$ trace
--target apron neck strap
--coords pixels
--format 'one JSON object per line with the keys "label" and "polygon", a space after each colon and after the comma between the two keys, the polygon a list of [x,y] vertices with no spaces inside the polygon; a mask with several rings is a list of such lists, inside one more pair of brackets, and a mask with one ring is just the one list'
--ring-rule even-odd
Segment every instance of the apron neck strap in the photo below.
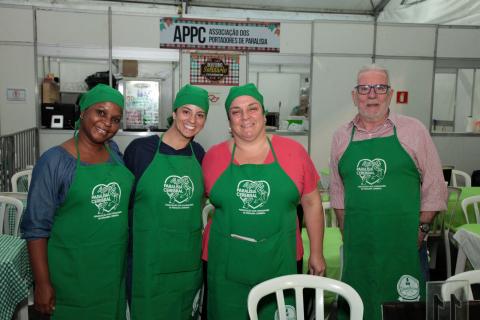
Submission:
{"label": "apron neck strap", "polygon": [[[80,157],[80,153],[78,145],[78,135],[79,135],[78,131],[75,131],[74,136],[75,146],[77,158],[77,166],[79,166],[81,162]],[[116,162],[118,161],[112,156],[110,148],[107,143],[104,143],[104,146],[107,151],[108,152],[110,157]]]}
{"label": "apron neck strap", "polygon": [[234,161],[234,155],[236,148],[236,143],[234,142],[231,155],[230,163],[231,165]]}
{"label": "apron neck strap", "polygon": [[355,127],[356,128],[354,124],[352,127],[352,129],[350,138],[350,142],[354,141],[353,140],[354,135],[355,131]]}
{"label": "apron neck strap", "polygon": [[[274,162],[278,162],[277,157],[271,142],[270,138],[267,135],[267,142],[268,140],[269,147],[272,152],[272,154],[274,158]],[[234,156],[236,149],[236,145],[235,141],[233,145],[232,152],[230,162],[231,163],[235,162],[234,161]]]}
{"label": "apron neck strap", "polygon": [[162,143],[163,139],[163,137],[164,133],[162,133],[159,137],[158,145],[157,146],[157,150],[159,151],[161,143]]}
{"label": "apron neck strap", "polygon": [[80,153],[78,145],[78,138],[79,140],[78,135],[79,135],[78,131],[75,131],[74,135],[75,147],[77,158],[77,166],[81,165],[80,164]]}
{"label": "apron neck strap", "polygon": [[[157,145],[157,150],[159,151],[161,143],[163,142],[163,136],[164,134],[162,133],[159,138],[158,147]],[[193,148],[191,141],[190,139],[190,142],[188,144],[190,147],[191,152],[191,156],[195,156]]]}
{"label": "apron neck strap", "polygon": [[[350,142],[354,141],[353,140],[354,135],[356,128],[356,127],[354,124],[352,127],[351,137],[350,138]],[[393,130],[394,134],[392,135],[397,136],[396,127],[397,126],[393,125]]]}

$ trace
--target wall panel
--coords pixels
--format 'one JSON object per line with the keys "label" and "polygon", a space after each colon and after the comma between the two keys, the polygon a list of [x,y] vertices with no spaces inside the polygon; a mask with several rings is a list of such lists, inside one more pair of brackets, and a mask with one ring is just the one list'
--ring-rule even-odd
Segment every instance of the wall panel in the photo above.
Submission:
{"label": "wall panel", "polygon": [[335,22],[321,21],[323,22],[315,22],[314,27],[314,53],[321,53],[364,54],[372,54],[373,49],[374,29],[373,23]]}
{"label": "wall panel", "polygon": [[[430,121],[431,96],[432,90],[433,64],[433,60],[416,60],[394,59],[378,59],[376,62],[389,70],[391,86],[395,91],[390,106],[392,111],[419,119],[428,129]],[[396,104],[396,91],[408,91],[408,104]]]}
{"label": "wall panel", "polygon": [[457,169],[471,174],[473,170],[480,170],[480,165],[478,159],[480,159],[480,152],[478,136],[472,136],[468,137],[460,136],[433,136],[433,140],[436,146],[443,165],[453,165]]}
{"label": "wall panel", "polygon": [[[0,45],[0,70],[2,70],[2,75],[0,79],[0,135],[14,133],[26,129],[36,127],[36,122],[35,89],[34,56],[33,47],[29,46],[20,46]],[[6,93],[8,88],[25,89],[26,96],[25,101],[8,101]]]}
{"label": "wall panel", "polygon": [[32,42],[34,41],[33,32],[33,10],[30,8],[23,9],[13,8],[3,8],[3,6],[0,10],[0,41]]}
{"label": "wall panel", "polygon": [[480,29],[476,28],[459,28],[455,29],[451,28],[439,28],[437,57],[466,58],[480,58]]}
{"label": "wall panel", "polygon": [[37,10],[37,26],[38,42],[42,44],[70,46],[97,47],[108,47],[108,11],[95,13],[59,11],[51,11]]}
{"label": "wall panel", "polygon": [[311,23],[285,23],[281,22],[280,45],[280,52],[283,54],[310,54],[311,50]]}
{"label": "wall panel", "polygon": [[159,25],[160,17],[139,16],[129,15],[124,15],[112,14],[112,40],[113,46],[126,47],[157,48],[159,47],[160,35],[160,30]]}
{"label": "wall panel", "polygon": [[429,25],[378,25],[377,30],[376,55],[408,56],[434,57],[435,42],[435,26]]}

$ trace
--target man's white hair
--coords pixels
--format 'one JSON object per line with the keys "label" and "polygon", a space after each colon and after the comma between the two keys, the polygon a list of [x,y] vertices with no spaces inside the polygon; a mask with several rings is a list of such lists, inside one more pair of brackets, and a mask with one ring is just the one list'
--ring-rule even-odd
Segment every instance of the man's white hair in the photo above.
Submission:
{"label": "man's white hair", "polygon": [[359,78],[362,73],[371,71],[382,72],[386,75],[387,79],[387,84],[390,85],[390,81],[389,74],[388,70],[384,67],[376,64],[369,64],[371,65],[366,65],[364,66],[358,71],[357,76],[357,84]]}

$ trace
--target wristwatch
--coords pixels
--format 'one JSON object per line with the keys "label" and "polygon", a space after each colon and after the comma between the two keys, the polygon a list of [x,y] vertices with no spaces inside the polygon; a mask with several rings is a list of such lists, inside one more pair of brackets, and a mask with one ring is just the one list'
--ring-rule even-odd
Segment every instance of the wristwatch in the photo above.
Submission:
{"label": "wristwatch", "polygon": [[426,223],[420,223],[419,228],[421,232],[427,234],[430,230],[430,224]]}

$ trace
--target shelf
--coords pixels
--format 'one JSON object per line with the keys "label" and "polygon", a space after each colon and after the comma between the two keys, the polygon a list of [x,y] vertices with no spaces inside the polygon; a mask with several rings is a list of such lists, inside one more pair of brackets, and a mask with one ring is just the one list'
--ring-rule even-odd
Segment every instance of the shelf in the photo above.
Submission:
{"label": "shelf", "polygon": [[87,92],[85,91],[73,91],[75,90],[67,91],[62,90],[58,92],[60,92],[61,95],[62,93],[69,94],[78,94]]}
{"label": "shelf", "polygon": [[309,131],[303,131],[305,130],[300,131],[284,130],[278,130],[267,129],[266,132],[284,136],[308,136]]}

